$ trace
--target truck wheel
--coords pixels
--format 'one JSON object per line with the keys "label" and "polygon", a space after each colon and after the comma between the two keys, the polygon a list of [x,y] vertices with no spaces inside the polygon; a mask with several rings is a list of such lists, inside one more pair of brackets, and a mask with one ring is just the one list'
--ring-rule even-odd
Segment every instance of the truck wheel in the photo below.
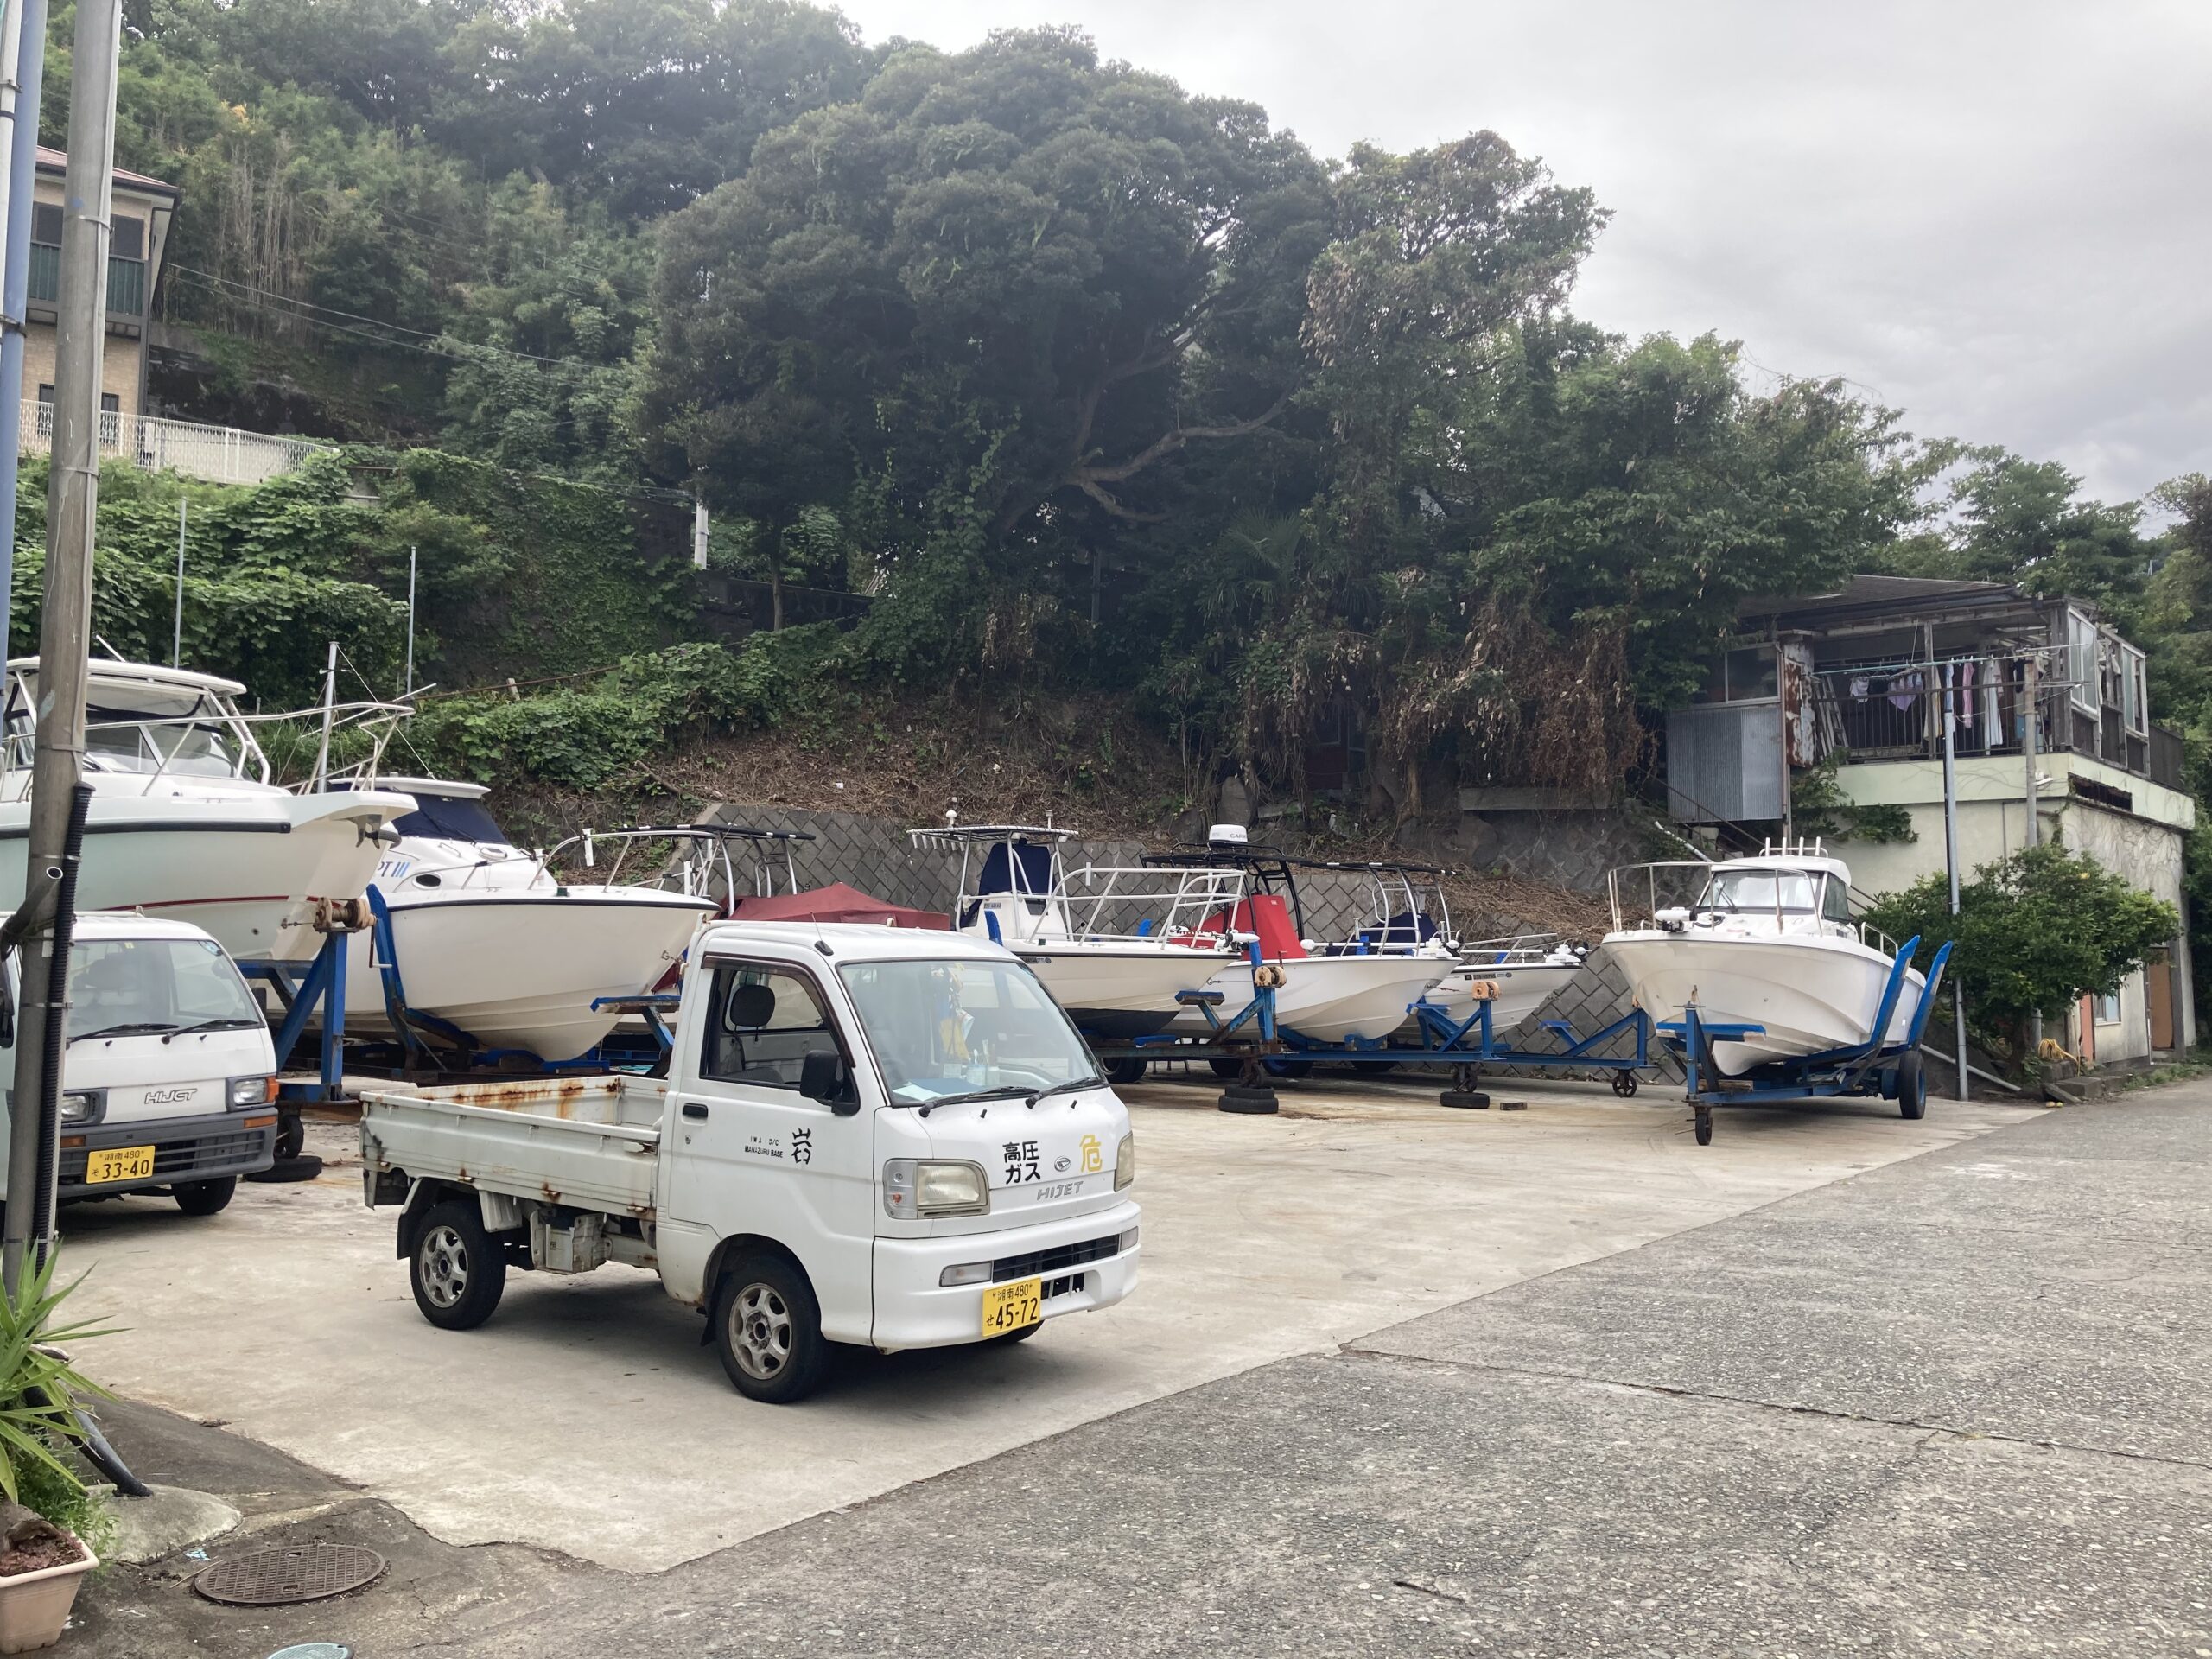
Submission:
{"label": "truck wheel", "polygon": [[506,1267],[505,1253],[483,1226],[480,1206],[475,1198],[454,1198],[435,1205],[423,1218],[410,1257],[410,1281],[419,1310],[430,1324],[448,1330],[473,1329],[487,1320],[501,1299]]}
{"label": "truck wheel", "polygon": [[216,1179],[177,1184],[172,1186],[171,1193],[181,1210],[188,1216],[205,1217],[219,1213],[229,1205],[234,1196],[238,1179],[235,1175]]}
{"label": "truck wheel", "polygon": [[801,1398],[817,1387],[826,1363],[828,1344],[821,1333],[818,1302],[804,1272],[786,1256],[758,1252],[740,1259],[722,1278],[715,1305],[715,1335],[721,1363],[733,1384],[747,1397],[769,1403],[787,1403]]}

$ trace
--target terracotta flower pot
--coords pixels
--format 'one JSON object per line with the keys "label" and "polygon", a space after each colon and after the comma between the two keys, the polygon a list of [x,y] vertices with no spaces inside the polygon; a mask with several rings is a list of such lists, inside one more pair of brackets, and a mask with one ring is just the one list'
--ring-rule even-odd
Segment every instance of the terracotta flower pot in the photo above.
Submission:
{"label": "terracotta flower pot", "polygon": [[99,1564],[91,1549],[79,1542],[81,1560],[0,1578],[0,1655],[19,1654],[48,1648],[58,1642],[65,1629],[81,1582]]}

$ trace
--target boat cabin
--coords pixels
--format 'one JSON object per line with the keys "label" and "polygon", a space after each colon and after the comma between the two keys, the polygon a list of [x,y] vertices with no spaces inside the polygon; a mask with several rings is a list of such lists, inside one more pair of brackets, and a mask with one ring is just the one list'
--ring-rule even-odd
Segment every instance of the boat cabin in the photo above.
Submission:
{"label": "boat cabin", "polygon": [[[270,764],[237,705],[245,686],[219,677],[161,666],[95,658],[87,664],[85,769],[98,786],[102,777],[181,778],[268,783]],[[39,659],[33,657],[9,661],[4,710],[6,796],[18,799],[28,791],[39,707]]]}

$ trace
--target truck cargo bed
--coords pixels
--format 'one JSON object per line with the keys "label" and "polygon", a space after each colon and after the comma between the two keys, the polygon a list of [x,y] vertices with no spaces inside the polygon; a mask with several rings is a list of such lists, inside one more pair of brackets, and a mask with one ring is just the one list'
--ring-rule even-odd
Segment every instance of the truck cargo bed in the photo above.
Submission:
{"label": "truck cargo bed", "polygon": [[655,1177],[664,1084],[645,1079],[599,1076],[394,1090],[365,1096],[361,1127],[363,1157],[372,1170],[403,1170],[408,1176],[464,1181],[485,1191],[620,1214],[649,1217],[655,1209]]}

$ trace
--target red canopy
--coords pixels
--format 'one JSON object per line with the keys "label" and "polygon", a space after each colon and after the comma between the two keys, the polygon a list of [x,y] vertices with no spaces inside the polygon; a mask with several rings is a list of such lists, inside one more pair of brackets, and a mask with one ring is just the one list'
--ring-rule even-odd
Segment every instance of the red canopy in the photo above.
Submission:
{"label": "red canopy", "polygon": [[797,920],[828,923],[861,923],[949,931],[950,917],[941,913],[899,906],[873,897],[842,882],[801,893],[768,897],[749,896],[741,899],[733,912],[736,918],[752,920]]}

